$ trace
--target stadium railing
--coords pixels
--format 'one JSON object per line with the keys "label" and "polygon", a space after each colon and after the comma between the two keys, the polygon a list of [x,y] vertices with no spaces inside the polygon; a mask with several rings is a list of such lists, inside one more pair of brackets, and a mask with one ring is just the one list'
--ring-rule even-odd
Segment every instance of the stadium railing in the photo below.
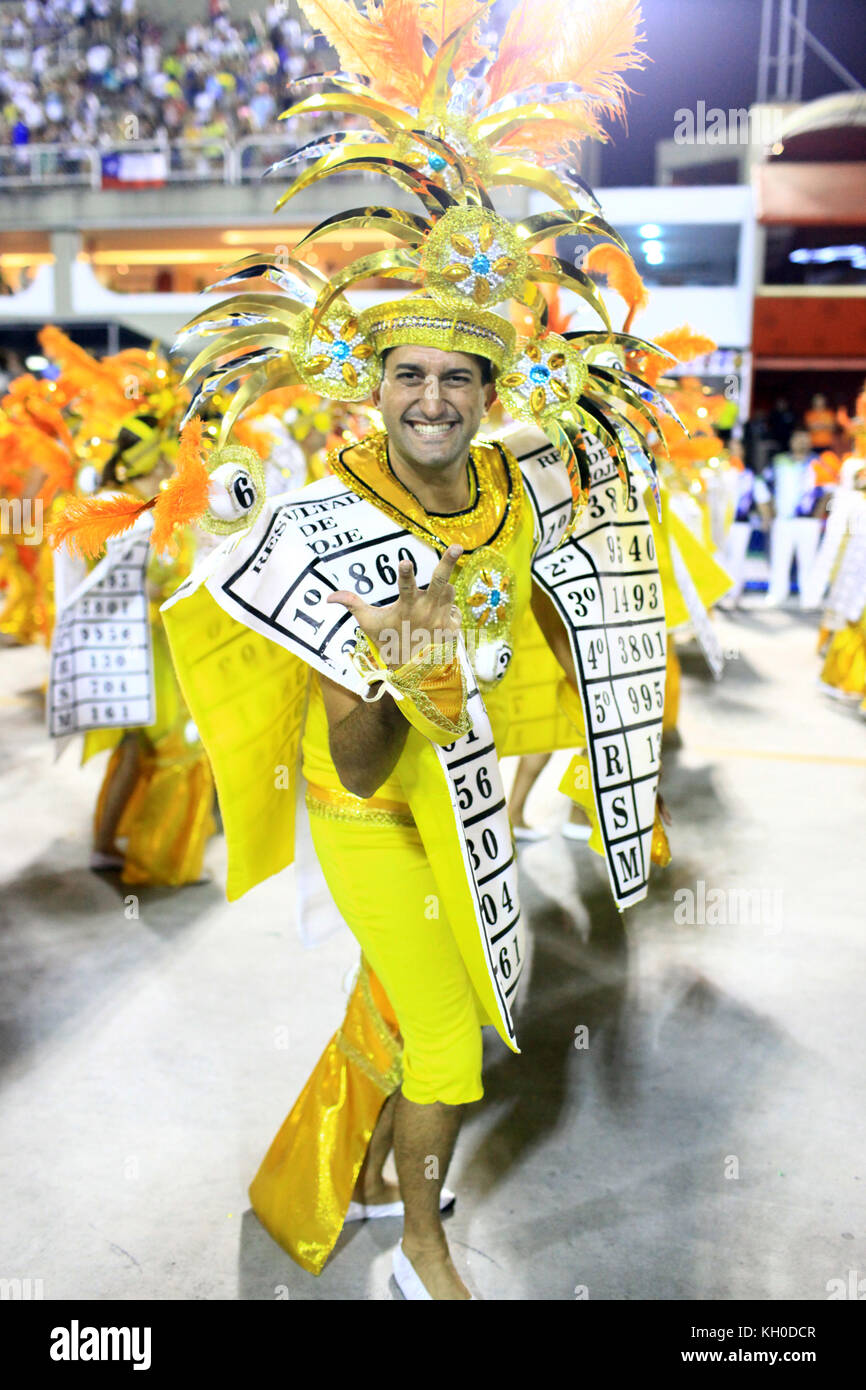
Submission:
{"label": "stadium railing", "polygon": [[[205,135],[200,139],[181,139],[165,143],[158,141],[124,141],[109,145],[76,145],[39,143],[0,147],[0,189],[81,186],[95,188],[152,185],[164,182],[240,184],[260,180],[270,165],[286,155],[292,144],[281,132],[243,137],[230,143]],[[301,171],[304,162],[299,161],[292,173]]]}

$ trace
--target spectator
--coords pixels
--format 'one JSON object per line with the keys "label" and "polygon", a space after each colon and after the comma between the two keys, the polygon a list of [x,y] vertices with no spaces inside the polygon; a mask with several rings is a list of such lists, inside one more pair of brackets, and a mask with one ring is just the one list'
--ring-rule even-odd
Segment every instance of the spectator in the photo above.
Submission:
{"label": "spectator", "polygon": [[821,531],[822,487],[817,483],[815,467],[816,456],[811,444],[808,430],[795,430],[791,436],[789,451],[775,455],[765,475],[754,480],[754,499],[760,506],[772,506],[772,521],[770,545],[770,579],[766,602],[770,606],[779,606],[789,597],[792,561],[796,558],[798,588],[802,596],[819,544]]}
{"label": "spectator", "polygon": [[804,422],[810,437],[810,441],[813,449],[817,450],[831,447],[836,423],[836,419],[834,411],[828,407],[827,398],[822,394],[817,394],[813,396],[811,408],[806,413]]}
{"label": "spectator", "polygon": [[257,84],[256,91],[249,104],[258,131],[266,130],[274,115],[276,108],[276,103],[267,83],[263,81]]}
{"label": "spectator", "polygon": [[796,424],[796,417],[786,397],[778,397],[768,419],[768,429],[770,437],[775,444],[778,452],[784,452],[788,449],[792,433]]}

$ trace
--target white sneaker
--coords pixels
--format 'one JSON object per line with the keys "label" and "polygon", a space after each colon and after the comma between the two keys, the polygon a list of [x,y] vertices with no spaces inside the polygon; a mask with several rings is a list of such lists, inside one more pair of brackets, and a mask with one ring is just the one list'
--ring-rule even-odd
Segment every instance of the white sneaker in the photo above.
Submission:
{"label": "white sneaker", "polygon": [[[392,1217],[402,1217],[404,1213],[404,1204],[401,1200],[387,1204],[363,1204],[351,1200],[343,1222]],[[456,1194],[443,1186],[440,1195],[439,1208],[441,1213],[448,1210],[456,1203]]]}

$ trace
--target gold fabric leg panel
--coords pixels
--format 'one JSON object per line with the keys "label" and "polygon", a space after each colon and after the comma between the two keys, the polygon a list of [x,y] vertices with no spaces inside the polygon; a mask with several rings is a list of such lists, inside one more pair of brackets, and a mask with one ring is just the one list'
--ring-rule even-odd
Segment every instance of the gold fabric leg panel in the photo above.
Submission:
{"label": "gold fabric leg panel", "polygon": [[385,1099],[399,1087],[401,1079],[401,1052],[396,1023],[381,986],[364,962],[340,1028],[332,1037],[293,1108],[272,1143],[248,1191],[254,1212],[274,1240],[305,1270],[318,1276],[338,1239],[364,1158]]}

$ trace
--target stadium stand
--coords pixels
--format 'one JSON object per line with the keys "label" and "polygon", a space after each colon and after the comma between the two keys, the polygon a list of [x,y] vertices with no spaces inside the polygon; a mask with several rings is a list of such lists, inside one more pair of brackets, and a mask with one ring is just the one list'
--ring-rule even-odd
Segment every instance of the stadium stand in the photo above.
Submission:
{"label": "stadium stand", "polygon": [[227,160],[227,151],[254,151],[260,136],[276,132],[290,82],[327,66],[328,49],[317,49],[313,39],[284,0],[260,6],[257,12],[234,17],[226,0],[200,0],[158,20],[141,0],[25,0],[19,4],[0,4],[0,184],[108,181],[110,185],[161,182],[160,176],[238,180],[248,159]]}

